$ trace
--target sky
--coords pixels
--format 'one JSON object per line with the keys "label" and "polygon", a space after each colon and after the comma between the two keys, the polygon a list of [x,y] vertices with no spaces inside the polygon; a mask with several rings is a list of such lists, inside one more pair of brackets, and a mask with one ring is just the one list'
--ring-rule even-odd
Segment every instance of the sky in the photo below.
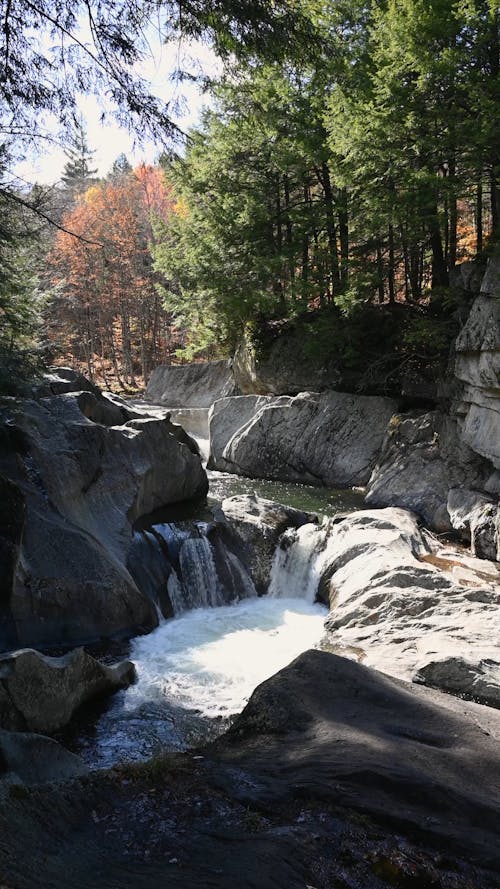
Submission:
{"label": "sky", "polygon": [[[180,67],[194,74],[215,75],[220,68],[220,63],[210,47],[201,43],[187,42],[164,45],[151,38],[151,57],[142,62],[137,71],[151,83],[151,91],[165,102],[171,103],[171,118],[184,132],[198,122],[202,108],[210,103],[209,97],[203,94],[200,86],[192,81],[177,83],[172,80],[172,72]],[[95,150],[92,166],[97,168],[97,175],[106,176],[118,154],[125,153],[134,167],[141,162],[154,163],[161,151],[161,146],[149,141],[140,146],[134,145],[134,135],[110,121],[103,126],[100,119],[103,110],[107,110],[94,96],[80,96],[78,105],[86,128],[88,146]],[[39,143],[30,150],[25,151],[25,159],[17,163],[13,171],[18,178],[19,184],[28,183],[52,184],[59,180],[67,159],[62,148],[49,143],[43,154]],[[48,120],[48,130],[51,136],[57,137],[58,123]]]}

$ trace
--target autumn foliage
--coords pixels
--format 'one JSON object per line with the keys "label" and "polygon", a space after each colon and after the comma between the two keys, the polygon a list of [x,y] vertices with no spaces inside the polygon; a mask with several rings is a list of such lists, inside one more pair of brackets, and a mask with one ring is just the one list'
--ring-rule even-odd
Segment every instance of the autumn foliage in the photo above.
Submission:
{"label": "autumn foliage", "polygon": [[58,232],[48,259],[48,271],[52,293],[48,314],[49,340],[57,349],[62,361],[69,361],[108,387],[134,386],[146,380],[153,366],[167,359],[170,337],[170,320],[156,291],[157,277],[153,270],[151,254],[154,239],[153,224],[155,220],[167,221],[172,205],[172,198],[160,169],[142,164],[136,170],[92,186],[78,198],[76,205],[63,217],[63,230]]}

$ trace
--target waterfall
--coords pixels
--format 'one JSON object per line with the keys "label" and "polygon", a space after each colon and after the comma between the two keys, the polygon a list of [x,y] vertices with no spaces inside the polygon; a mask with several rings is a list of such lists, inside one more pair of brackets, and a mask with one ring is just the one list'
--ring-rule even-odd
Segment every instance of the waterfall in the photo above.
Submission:
{"label": "waterfall", "polygon": [[206,537],[185,539],[180,549],[179,558],[187,607],[191,609],[202,607],[216,607],[224,604],[224,600],[218,577],[211,546]]}
{"label": "waterfall", "polygon": [[291,528],[284,532],[274,554],[271,571],[271,576],[268,595],[273,598],[300,598],[312,603],[316,597],[321,576],[322,557],[327,537],[327,528],[325,523],[320,526],[308,523],[297,529]]}

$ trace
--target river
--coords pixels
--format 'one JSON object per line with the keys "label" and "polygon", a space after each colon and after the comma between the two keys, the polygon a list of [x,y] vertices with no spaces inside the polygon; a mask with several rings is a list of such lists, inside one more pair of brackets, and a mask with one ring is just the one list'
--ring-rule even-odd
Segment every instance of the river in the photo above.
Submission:
{"label": "river", "polygon": [[[88,713],[63,740],[92,767],[108,767],[120,761],[142,760],[164,750],[185,750],[214,738],[226,728],[232,716],[241,711],[256,686],[285,666],[304,650],[318,645],[322,637],[326,608],[313,602],[315,590],[306,584],[283,590],[279,577],[273,577],[273,596],[246,598],[234,604],[215,608],[197,608],[165,621],[152,633],[132,639],[128,654],[136,666],[138,681],[127,690],[117,694],[99,710]],[[206,508],[197,507],[198,513],[189,518],[206,518],[207,511],[230,495],[251,493],[305,510],[328,516],[362,507],[361,493],[243,478],[209,471],[210,489]]]}

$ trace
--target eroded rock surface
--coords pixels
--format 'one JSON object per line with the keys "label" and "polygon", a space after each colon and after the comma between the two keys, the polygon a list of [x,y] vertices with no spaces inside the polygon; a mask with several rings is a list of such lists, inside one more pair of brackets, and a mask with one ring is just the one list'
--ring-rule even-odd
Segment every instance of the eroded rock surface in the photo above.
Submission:
{"label": "eroded rock surface", "polygon": [[163,365],[156,368],[151,375],[145,394],[145,399],[150,402],[174,408],[209,408],[217,399],[237,394],[231,361],[221,361],[193,363],[182,365]]}
{"label": "eroded rock surface", "polygon": [[1,591],[0,647],[82,641],[114,634],[125,634],[152,629],[158,621],[154,604],[138,589],[126,567],[126,558],[132,539],[132,521],[162,506],[206,494],[207,480],[199,458],[183,430],[164,419],[132,419],[117,426],[92,420],[82,409],[100,420],[111,420],[122,408],[87,391],[53,396],[34,401],[3,398],[0,404],[1,441],[0,456],[1,485],[8,495],[0,520],[4,549],[7,555],[6,582]]}
{"label": "eroded rock surface", "polygon": [[[88,769],[80,759],[54,740],[42,735],[26,732],[20,733],[0,730],[0,794],[3,785],[39,784],[63,781],[88,774]],[[0,843],[0,861],[1,859],[1,841]]]}
{"label": "eroded rock surface", "polygon": [[456,342],[455,348],[456,352],[455,375],[464,385],[463,395],[457,410],[461,423],[461,432],[464,442],[476,452],[490,461],[496,469],[500,469],[500,259],[490,259],[481,287],[481,293],[474,302],[468,319]]}
{"label": "eroded rock surface", "polygon": [[387,398],[349,395],[337,392],[327,392],[319,394],[303,393],[292,398],[285,396],[275,399],[260,399],[254,396],[227,400],[215,409],[210,422],[211,437],[217,444],[212,452],[211,467],[253,477],[304,482],[319,485],[346,487],[363,484],[367,482],[383,441],[387,425],[395,409],[395,403]]}
{"label": "eroded rock surface", "polygon": [[101,664],[80,648],[60,657],[48,657],[34,650],[26,649],[0,657],[0,727],[12,731],[29,731],[43,734],[56,732],[68,724],[76,710],[83,704],[95,698],[102,697],[130,685],[136,675],[132,662],[124,661],[112,667]]}
{"label": "eroded rock surface", "polygon": [[447,509],[448,494],[451,489],[466,483],[471,488],[482,488],[491,471],[483,459],[463,443],[456,422],[445,414],[438,412],[431,412],[423,415],[413,416],[395,414],[390,422],[382,449],[367,485],[366,503],[375,506],[398,506],[416,512],[428,526],[440,532],[451,530],[452,525]]}
{"label": "eroded rock surface", "polygon": [[[359,659],[365,664],[397,677],[420,681],[432,672],[432,684],[500,707],[500,659],[498,641],[500,634],[500,571],[498,566],[441,546],[429,535],[422,535],[414,516],[398,508],[352,514],[338,523],[334,520],[318,531],[323,536],[317,570],[329,583],[331,611],[326,622],[329,642],[334,649]],[[467,671],[462,671],[464,682],[459,684],[456,658],[467,663]],[[481,693],[487,672],[488,693],[483,697]]]}

